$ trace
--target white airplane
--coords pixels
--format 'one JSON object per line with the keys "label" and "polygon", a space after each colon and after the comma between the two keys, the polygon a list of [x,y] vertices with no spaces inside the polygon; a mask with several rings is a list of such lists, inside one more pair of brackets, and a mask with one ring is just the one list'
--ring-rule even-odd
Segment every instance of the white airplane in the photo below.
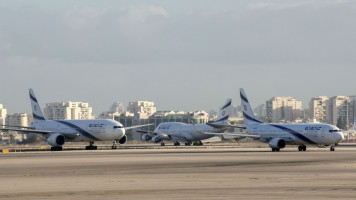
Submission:
{"label": "white airplane", "polygon": [[125,134],[125,130],[152,125],[152,124],[141,125],[137,126],[125,127],[120,123],[116,121],[107,119],[79,120],[45,120],[44,116],[38,102],[32,89],[30,89],[29,92],[33,115],[34,123],[27,127],[17,126],[17,129],[13,128],[0,128],[3,131],[17,131],[24,134],[31,133],[35,133],[47,139],[48,144],[52,145],[51,150],[54,151],[60,151],[65,142],[88,142],[91,144],[85,148],[89,150],[97,149],[97,146],[93,146],[95,141],[113,141],[112,149],[116,149],[116,143],[123,144],[127,143],[127,137]]}
{"label": "white airplane", "polygon": [[283,148],[287,145],[298,145],[298,151],[306,151],[306,145],[314,145],[319,147],[323,147],[330,146],[330,151],[335,151],[334,147],[343,139],[343,135],[340,129],[333,125],[327,124],[309,123],[311,124],[292,124],[270,123],[264,123],[256,119],[248,100],[243,89],[241,87],[240,92],[241,102],[243,107],[244,127],[238,127],[246,130],[247,134],[229,133],[205,133],[208,134],[221,135],[236,136],[244,138],[253,138],[262,142],[267,142],[272,149],[272,151],[278,151]]}
{"label": "white airplane", "polygon": [[[139,132],[146,133],[142,137],[142,141],[147,141],[151,140],[153,143],[157,143],[161,142],[161,145],[164,146],[164,140],[173,141],[175,146],[179,146],[181,142],[185,142],[185,145],[188,146],[192,144],[195,145],[203,145],[202,140],[210,138],[215,135],[208,135],[200,132],[195,129],[193,124],[189,124],[178,122],[161,122],[156,128],[153,132],[141,130],[136,131]],[[220,133],[226,131],[229,127],[228,119],[231,107],[231,99],[227,99],[224,105],[220,109],[217,118],[213,122],[205,124],[200,124],[194,125],[205,132],[216,132]]]}

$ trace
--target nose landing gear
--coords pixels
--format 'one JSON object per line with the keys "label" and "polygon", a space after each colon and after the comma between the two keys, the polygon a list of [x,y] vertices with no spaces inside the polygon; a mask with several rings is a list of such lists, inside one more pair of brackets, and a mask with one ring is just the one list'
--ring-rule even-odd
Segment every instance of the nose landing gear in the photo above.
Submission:
{"label": "nose landing gear", "polygon": [[94,142],[90,142],[90,144],[88,147],[87,145],[85,149],[88,150],[97,150],[97,146],[94,146]]}
{"label": "nose landing gear", "polygon": [[117,149],[117,145],[116,147],[117,142],[118,141],[114,140],[113,141],[112,149]]}

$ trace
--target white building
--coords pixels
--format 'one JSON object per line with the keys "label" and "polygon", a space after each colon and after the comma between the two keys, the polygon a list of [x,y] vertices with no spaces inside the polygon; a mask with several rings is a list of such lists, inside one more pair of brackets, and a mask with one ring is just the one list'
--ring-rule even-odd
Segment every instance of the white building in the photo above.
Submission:
{"label": "white building", "polygon": [[[15,126],[22,126],[26,127],[30,125],[32,122],[33,121],[32,116],[26,113],[16,113],[12,114],[8,114],[6,118],[6,125]],[[13,136],[15,141],[21,142],[26,139],[27,139],[27,134],[23,134],[17,133],[14,132]]]}
{"label": "white building", "polygon": [[293,122],[301,117],[302,109],[302,102],[298,100],[291,97],[274,97],[267,101],[266,102],[266,112],[267,122],[279,122],[284,121]]}
{"label": "white building", "polygon": [[32,120],[32,116],[26,113],[15,113],[11,114],[8,114],[6,118],[6,125],[17,126],[29,126],[31,124]]}
{"label": "white building", "polygon": [[350,97],[344,96],[333,96],[335,97],[330,97],[327,103],[328,107],[326,111],[328,122],[329,123],[337,126],[342,129],[347,129],[352,122],[353,122],[353,107],[352,102]]}
{"label": "white building", "polygon": [[310,100],[309,105],[309,114],[311,119],[316,122],[320,122],[324,123],[328,122],[327,110],[329,106],[328,107],[328,103],[329,97],[323,96],[317,96],[319,97],[314,97]]}
{"label": "white building", "polygon": [[92,107],[89,107],[89,103],[65,101],[67,102],[61,102],[47,103],[45,108],[44,109],[44,115],[47,120],[61,120],[80,119],[94,119],[94,117],[92,114]]}
{"label": "white building", "polygon": [[0,124],[5,124],[5,122],[7,114],[7,109],[4,108],[2,103],[1,105],[0,103]]}
{"label": "white building", "polygon": [[142,119],[146,119],[157,111],[156,110],[155,104],[154,102],[144,101],[136,101],[134,102],[130,102],[128,107],[127,110],[128,112],[133,113],[139,118]]}

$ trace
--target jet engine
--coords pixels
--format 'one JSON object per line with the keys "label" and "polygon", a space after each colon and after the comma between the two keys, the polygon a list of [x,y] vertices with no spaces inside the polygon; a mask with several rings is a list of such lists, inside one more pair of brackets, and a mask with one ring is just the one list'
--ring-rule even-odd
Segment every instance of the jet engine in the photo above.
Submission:
{"label": "jet engine", "polygon": [[284,140],[280,138],[275,138],[271,140],[270,139],[269,145],[271,148],[276,149],[280,149],[285,147],[286,145],[286,144],[285,140]]}
{"label": "jet engine", "polygon": [[154,143],[158,143],[162,141],[162,140],[159,136],[156,136],[152,137],[152,142]]}
{"label": "jet engine", "polygon": [[145,133],[147,134],[142,135],[142,141],[148,141],[152,139],[152,138],[149,134]]}
{"label": "jet engine", "polygon": [[58,133],[53,133],[55,134],[51,134],[47,139],[47,142],[52,146],[62,146],[65,142],[65,137],[62,135]]}
{"label": "jet engine", "polygon": [[125,135],[118,141],[120,145],[121,144],[125,144],[127,141],[127,136]]}

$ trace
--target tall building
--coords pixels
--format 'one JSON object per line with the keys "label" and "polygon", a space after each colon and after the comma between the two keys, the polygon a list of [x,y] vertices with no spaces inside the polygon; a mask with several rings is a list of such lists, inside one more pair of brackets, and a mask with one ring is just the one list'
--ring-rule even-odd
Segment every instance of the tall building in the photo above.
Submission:
{"label": "tall building", "polygon": [[264,104],[262,104],[258,106],[253,110],[257,118],[262,121],[265,121],[266,117],[266,105]]}
{"label": "tall building", "polygon": [[314,97],[310,100],[309,105],[309,111],[310,119],[313,119],[313,121],[325,123],[328,122],[327,111],[328,106],[328,102],[329,98],[325,96],[317,96],[319,97]]}
{"label": "tall building", "polygon": [[[29,126],[32,122],[33,121],[32,116],[26,113],[16,113],[12,114],[8,114],[6,118],[6,125],[17,126],[25,126],[25,127]],[[13,139],[17,142],[21,142],[24,140],[26,140],[28,135],[27,134],[23,134],[16,132],[18,133],[11,133],[9,134],[13,134]]]}
{"label": "tall building", "polygon": [[122,102],[114,102],[112,106],[110,107],[109,112],[114,113],[123,113],[125,112],[125,108]]}
{"label": "tall building", "polygon": [[134,115],[141,119],[146,118],[146,119],[151,115],[155,113],[156,111],[155,103],[154,102],[144,101],[137,101],[133,102],[130,102],[128,108],[127,106],[127,111],[131,113],[132,113],[136,114]]}
{"label": "tall building", "polygon": [[352,102],[350,97],[344,96],[333,96],[335,97],[330,97],[327,103],[328,107],[326,111],[328,122],[329,123],[335,125],[344,130],[349,128],[350,124],[354,123],[353,122],[353,107]]}
{"label": "tall building", "polygon": [[356,96],[349,96],[351,100],[352,110],[352,114],[353,112],[352,117],[352,121],[356,120]]}
{"label": "tall building", "polygon": [[29,126],[31,124],[32,120],[32,116],[26,113],[15,113],[11,114],[8,114],[6,118],[6,125],[17,126]]}
{"label": "tall building", "polygon": [[92,114],[92,107],[89,107],[89,103],[65,101],[67,102],[61,102],[47,103],[45,108],[44,109],[44,115],[47,120],[61,120],[80,119],[94,119],[94,117]]}
{"label": "tall building", "polygon": [[101,112],[98,116],[97,118],[100,119],[114,119],[114,118],[119,116],[124,113],[125,113],[125,110],[122,102],[114,102],[112,106],[109,109],[109,111]]}
{"label": "tall building", "polygon": [[302,109],[302,102],[291,97],[274,97],[267,101],[266,102],[266,114],[267,122],[276,122],[285,121],[292,122],[301,117]]}
{"label": "tall building", "polygon": [[2,103],[1,105],[0,103],[0,124],[3,124],[4,126],[5,122],[7,113],[7,109],[4,108]]}

